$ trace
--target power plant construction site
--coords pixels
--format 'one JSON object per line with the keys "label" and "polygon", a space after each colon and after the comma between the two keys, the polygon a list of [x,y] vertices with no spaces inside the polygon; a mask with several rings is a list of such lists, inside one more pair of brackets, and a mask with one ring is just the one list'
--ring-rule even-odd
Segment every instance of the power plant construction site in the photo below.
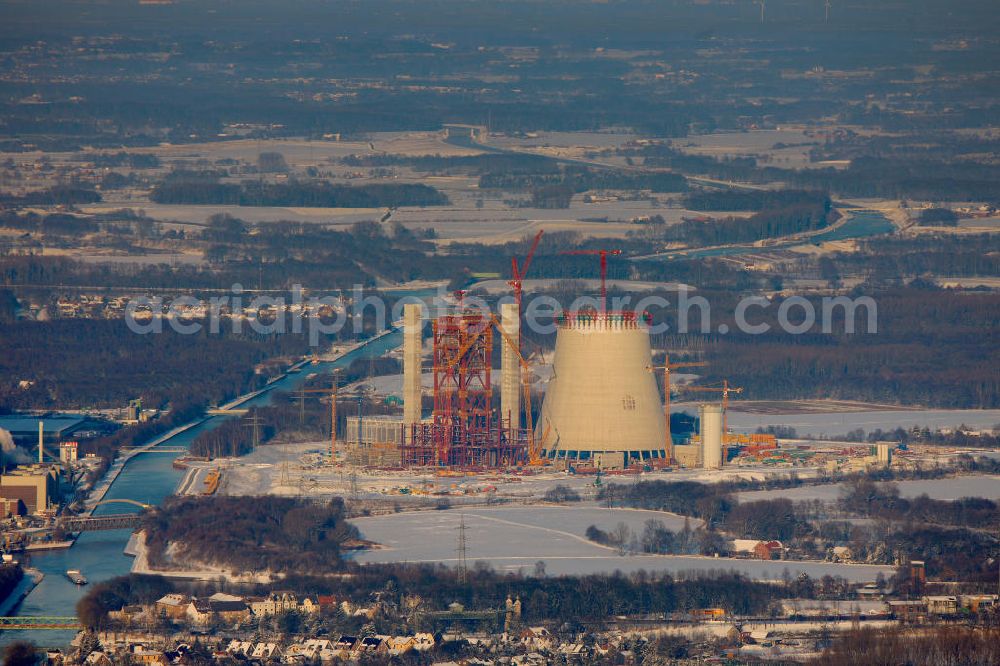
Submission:
{"label": "power plant construction site", "polygon": [[[218,494],[344,497],[369,547],[351,555],[361,562],[401,561],[455,563],[479,559],[499,569],[520,570],[542,561],[552,574],[644,569],[664,571],[734,569],[760,579],[778,579],[786,571],[818,577],[829,573],[860,581],[891,574],[890,567],[815,561],[757,561],[748,559],[628,553],[584,536],[591,529],[640,533],[649,520],[662,522],[671,530],[696,530],[701,522],[662,512],[616,507],[602,491],[610,485],[660,480],[711,483],[744,479],[812,479],[882,467],[946,463],[958,452],[882,442],[870,445],[829,438],[779,438],[765,431],[767,425],[782,425],[789,415],[768,411],[729,413],[730,402],[743,391],[725,380],[718,385],[698,385],[699,354],[680,349],[653,350],[648,313],[606,309],[606,250],[601,255],[601,293],[595,305],[554,314],[555,346],[550,353],[527,352],[521,308],[521,280],[531,259],[514,265],[513,302],[500,302],[497,314],[469,305],[461,291],[434,312],[423,302],[406,303],[394,328],[401,329],[402,348],[388,353],[402,359],[402,374],[374,376],[340,385],[338,375],[317,377],[326,387],[302,390],[330,403],[330,424],[342,423],[328,441],[273,441],[243,457],[190,462],[180,493],[200,493],[208,482]],[[838,421],[846,434],[858,413],[887,428],[907,422],[903,411],[867,412],[845,403]],[[669,414],[686,410],[695,429],[672,436]],[[824,414],[797,413],[807,434],[810,417],[830,432],[831,403]],[[672,388],[706,398],[671,406]],[[456,553],[455,530],[462,530],[462,553]],[[366,414],[365,404],[379,404],[379,414]]]}

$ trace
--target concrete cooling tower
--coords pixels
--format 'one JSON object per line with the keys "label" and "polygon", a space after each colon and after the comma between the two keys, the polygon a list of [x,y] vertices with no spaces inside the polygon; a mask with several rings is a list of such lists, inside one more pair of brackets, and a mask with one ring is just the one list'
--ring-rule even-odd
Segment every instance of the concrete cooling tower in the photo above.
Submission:
{"label": "concrete cooling tower", "polygon": [[608,467],[610,461],[630,461],[666,458],[666,435],[662,404],[654,374],[647,369],[652,362],[648,326],[632,312],[567,313],[559,322],[553,367],[553,377],[548,386],[535,433],[545,458],[603,462],[602,466]]}

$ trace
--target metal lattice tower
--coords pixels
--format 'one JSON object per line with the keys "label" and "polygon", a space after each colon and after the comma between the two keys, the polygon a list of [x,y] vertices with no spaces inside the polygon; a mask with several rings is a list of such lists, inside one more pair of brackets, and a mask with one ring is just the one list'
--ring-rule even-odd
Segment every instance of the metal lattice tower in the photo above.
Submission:
{"label": "metal lattice tower", "polygon": [[[446,315],[433,320],[433,359],[434,399],[432,422],[403,424],[400,449],[401,463],[406,466],[427,466],[457,468],[462,470],[503,468],[525,462],[530,437],[527,430],[511,426],[510,419],[493,411],[492,363],[493,328],[497,327],[503,337],[507,337],[496,318],[481,313],[465,311],[459,314]],[[516,351],[517,342],[504,339]]]}
{"label": "metal lattice tower", "polygon": [[252,428],[252,451],[256,451],[259,447],[261,442],[261,434],[260,427],[263,423],[263,421],[259,415],[255,413],[245,419],[245,427]]}
{"label": "metal lattice tower", "polygon": [[479,433],[488,433],[491,419],[492,383],[491,379],[492,331],[490,320],[477,313],[441,317],[434,321],[434,355],[433,359],[434,391],[433,421],[436,428],[435,463],[439,465],[469,466],[476,463],[468,445]]}
{"label": "metal lattice tower", "polygon": [[464,514],[461,514],[460,520],[457,551],[458,555],[458,570],[459,582],[463,585],[467,583],[468,574],[467,559],[467,552],[466,529],[464,518]]}

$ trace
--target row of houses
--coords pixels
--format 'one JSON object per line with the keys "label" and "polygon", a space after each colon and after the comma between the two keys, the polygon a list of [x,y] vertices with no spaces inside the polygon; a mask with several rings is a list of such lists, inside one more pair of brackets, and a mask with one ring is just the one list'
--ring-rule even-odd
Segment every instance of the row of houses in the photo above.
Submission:
{"label": "row of houses", "polygon": [[[623,635],[617,632],[585,645],[579,635],[576,642],[562,642],[545,627],[533,626],[510,632],[499,633],[450,631],[436,636],[430,633],[417,633],[410,635],[380,635],[358,636],[342,635],[335,639],[306,637],[287,643],[264,640],[224,639],[209,649],[216,663],[231,663],[233,659],[261,664],[300,664],[320,662],[357,662],[372,658],[389,658],[410,653],[426,653],[445,643],[466,642],[482,653],[516,655],[502,659],[505,664],[549,664],[558,659],[559,663],[584,664],[615,654],[621,654],[623,649]],[[83,661],[91,666],[108,666],[122,662],[126,654],[128,663],[162,666],[185,663],[185,653],[191,649],[191,643],[180,643],[164,650],[152,647],[164,639],[144,634],[104,634],[98,636],[105,648],[100,652],[92,653]],[[462,659],[461,663],[494,664],[495,660],[474,662]]]}
{"label": "row of houses", "polygon": [[292,592],[273,592],[266,596],[243,597],[219,592],[204,599],[177,593],[166,594],[152,604],[127,606],[108,614],[111,619],[126,623],[140,622],[164,617],[170,620],[204,626],[217,622],[230,626],[237,626],[251,619],[277,615],[289,611],[295,611],[308,614],[318,613],[321,609],[337,606],[347,615],[371,618],[374,614],[374,608],[355,606],[346,601],[338,603],[334,597],[329,595],[306,596],[300,599]]}
{"label": "row of houses", "polygon": [[223,651],[226,655],[264,661],[280,661],[291,663],[340,660],[344,661],[357,660],[364,656],[398,656],[412,651],[421,652],[433,649],[436,644],[433,634],[428,633],[418,633],[414,635],[387,636],[381,635],[360,637],[344,635],[334,640],[330,639],[310,638],[283,648],[274,643],[255,643],[233,639]]}
{"label": "row of houses", "polygon": [[998,595],[990,594],[973,594],[971,595],[935,595],[925,596],[918,600],[890,600],[886,602],[890,615],[896,619],[906,622],[920,621],[931,616],[952,616],[966,613],[974,614],[998,607]]}

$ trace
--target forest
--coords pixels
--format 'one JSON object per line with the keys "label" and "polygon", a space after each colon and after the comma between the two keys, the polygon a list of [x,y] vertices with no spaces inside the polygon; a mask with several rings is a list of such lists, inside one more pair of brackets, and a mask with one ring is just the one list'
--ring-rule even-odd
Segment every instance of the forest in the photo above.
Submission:
{"label": "forest", "polygon": [[300,207],[365,208],[411,206],[441,206],[449,203],[446,196],[434,188],[423,184],[373,184],[352,186],[336,185],[324,181],[277,184],[249,181],[238,184],[220,183],[205,174],[174,174],[156,186],[150,194],[151,201],[163,204],[174,204]]}
{"label": "forest", "polygon": [[990,557],[997,545],[997,538],[976,528],[997,523],[998,517],[996,502],[968,497],[952,502],[931,500],[925,496],[912,499],[900,498],[897,486],[877,482],[869,475],[846,480],[847,488],[837,506],[845,516],[875,519],[866,525],[830,519],[828,509],[780,498],[738,503],[735,492],[748,489],[749,483],[643,482],[629,485],[609,484],[602,488],[597,499],[610,505],[665,511],[701,519],[707,526],[671,531],[651,520],[636,534],[623,523],[608,533],[591,526],[586,537],[624,552],[698,553],[706,555],[728,552],[730,538],[776,539],[806,558],[824,558],[832,546],[848,544],[855,560],[890,565],[902,557],[926,561],[927,574],[941,580],[956,580],[980,584],[997,579],[997,562]]}
{"label": "forest", "polygon": [[836,219],[836,213],[831,213],[831,202],[825,194],[819,193],[809,197],[802,197],[810,200],[763,209],[747,218],[716,219],[708,221],[687,219],[676,225],[666,227],[663,236],[664,240],[683,242],[691,246],[719,245],[760,240],[822,229]]}
{"label": "forest", "polygon": [[[910,404],[959,408],[994,408],[1000,405],[1000,377],[990,364],[982,364],[982,359],[996,357],[1000,343],[995,314],[1000,306],[1000,296],[989,293],[956,293],[945,290],[924,290],[917,288],[898,288],[877,292],[877,332],[866,332],[865,308],[858,308],[855,334],[846,333],[841,307],[833,310],[830,318],[831,334],[818,333],[819,323],[802,336],[781,331],[775,316],[779,303],[757,310],[749,323],[770,323],[771,331],[758,335],[739,332],[734,321],[728,320],[730,335],[707,337],[705,360],[710,363],[706,382],[728,378],[731,384],[744,387],[744,395],[755,400],[805,398],[853,399],[888,404]],[[715,309],[726,297],[712,298],[714,326],[717,322]],[[813,304],[818,317],[823,305]]]}
{"label": "forest", "polygon": [[739,190],[735,189],[719,190],[700,189],[691,192],[684,197],[684,204],[687,209],[698,211],[751,211],[756,212],[768,209],[782,209],[800,205],[814,206],[821,202],[827,207],[829,206],[829,197],[826,193],[804,190]]}
{"label": "forest", "polygon": [[5,601],[10,594],[15,590],[22,579],[24,574],[20,564],[16,563],[6,563],[0,566],[0,602]]}
{"label": "forest", "polygon": [[[937,275],[953,277],[1000,275],[1000,234],[923,234],[912,237],[892,236],[861,241],[861,252],[854,253],[844,252],[833,254],[830,266],[832,276],[849,275],[865,275],[873,285],[897,285],[908,278]],[[940,288],[930,280],[922,279],[923,293]]]}
{"label": "forest", "polygon": [[943,160],[931,158],[878,156],[860,157],[844,169],[818,168],[793,170],[760,164],[754,157],[717,158],[701,155],[686,154],[667,144],[654,144],[622,151],[627,155],[642,158],[644,166],[674,169],[689,176],[700,175],[719,179],[760,184],[781,182],[792,188],[829,192],[833,196],[857,198],[909,199],[937,201],[978,201],[997,202],[1000,195],[996,187],[1000,168],[994,164],[957,160]]}
{"label": "forest", "polygon": [[[239,572],[266,572],[287,573],[308,571],[320,574],[342,569],[341,555],[345,546],[358,538],[358,530],[345,520],[343,499],[335,498],[324,504],[301,499],[271,496],[218,496],[206,497],[171,497],[156,509],[144,513],[140,529],[145,532],[150,564],[154,567],[176,567],[178,563],[207,564]],[[174,546],[171,555],[167,555],[167,545]]]}
{"label": "forest", "polygon": [[951,526],[978,527],[1000,523],[1000,510],[997,503],[988,499],[973,497],[966,497],[951,501],[935,500],[923,495],[910,499],[901,497],[898,486],[891,483],[879,484],[867,479],[860,479],[849,485],[847,491],[840,501],[841,506],[847,511],[857,515],[879,519]]}
{"label": "forest", "polygon": [[815,666],[870,666],[876,664],[906,664],[910,666],[941,666],[947,664],[961,664],[965,666],[987,666],[1000,663],[1000,627],[943,626],[917,629],[895,627],[889,628],[859,628],[837,635],[822,655],[811,663]]}
{"label": "forest", "polygon": [[558,173],[551,172],[548,167],[543,165],[539,172],[513,171],[491,171],[479,176],[479,187],[483,189],[501,189],[507,191],[533,190],[545,187],[560,186],[576,193],[580,193],[591,190],[647,190],[658,193],[670,193],[687,191],[686,179],[680,174],[665,172],[638,173],[623,171],[602,170],[573,166],[565,167]]}
{"label": "forest", "polygon": [[74,204],[83,204],[96,203],[102,200],[100,193],[88,187],[69,184],[65,184],[28,192],[22,195],[14,195],[0,191],[0,205],[13,206],[37,206],[41,205],[48,206]]}
{"label": "forest", "polygon": [[[248,329],[235,334],[227,321],[221,322],[219,334],[210,334],[207,324],[197,334],[183,335],[166,326],[160,334],[139,335],[131,331],[122,320],[76,318],[0,323],[0,336],[4,341],[4,353],[0,358],[0,409],[116,407],[126,404],[129,399],[142,398],[144,406],[161,409],[178,406],[187,402],[219,403],[263,384],[267,377],[253,373],[257,364],[274,357],[305,353],[309,349],[307,335],[259,335]],[[17,386],[22,378],[33,382],[27,389]]]}

